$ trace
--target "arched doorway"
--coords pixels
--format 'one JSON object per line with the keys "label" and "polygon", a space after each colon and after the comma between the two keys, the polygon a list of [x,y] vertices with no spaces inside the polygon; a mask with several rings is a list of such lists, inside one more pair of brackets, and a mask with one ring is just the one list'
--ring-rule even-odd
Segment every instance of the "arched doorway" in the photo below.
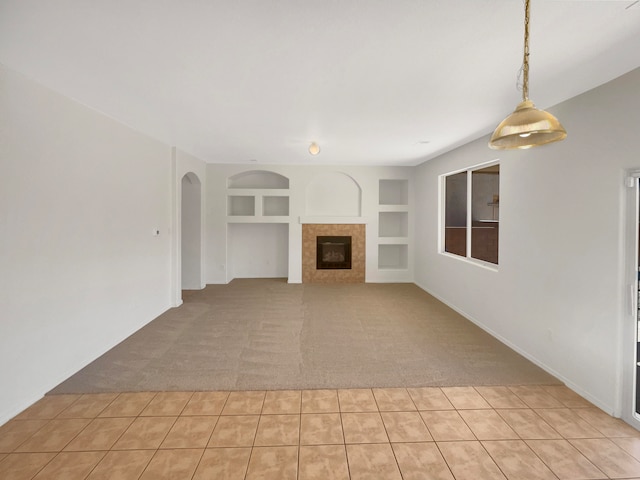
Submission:
{"label": "arched doorway", "polygon": [[201,263],[201,182],[195,173],[189,172],[182,177],[181,216],[181,289],[185,290],[202,289]]}

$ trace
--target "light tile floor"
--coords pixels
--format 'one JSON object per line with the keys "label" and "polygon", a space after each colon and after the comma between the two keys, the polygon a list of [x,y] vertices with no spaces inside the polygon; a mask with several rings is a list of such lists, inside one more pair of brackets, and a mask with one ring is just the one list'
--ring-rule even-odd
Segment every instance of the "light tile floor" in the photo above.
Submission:
{"label": "light tile floor", "polygon": [[640,433],[619,420],[610,417],[565,387],[553,386],[411,388],[332,390],[217,392],[177,392],[47,396],[0,428],[0,478],[8,480],[37,479],[91,480],[166,479],[358,480],[577,479],[640,479]]}

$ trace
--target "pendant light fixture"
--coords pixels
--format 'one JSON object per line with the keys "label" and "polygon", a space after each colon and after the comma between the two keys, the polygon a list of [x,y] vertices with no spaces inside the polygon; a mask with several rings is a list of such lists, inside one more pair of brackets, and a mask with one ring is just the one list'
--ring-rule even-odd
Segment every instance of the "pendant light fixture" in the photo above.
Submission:
{"label": "pendant light fixture", "polygon": [[530,0],[525,0],[525,22],[524,41],[522,100],[517,106],[514,112],[502,121],[495,130],[489,142],[489,147],[493,149],[525,149],[557,141],[563,140],[567,134],[565,130],[556,117],[545,111],[537,109],[533,103],[528,97],[529,83],[529,22]]}

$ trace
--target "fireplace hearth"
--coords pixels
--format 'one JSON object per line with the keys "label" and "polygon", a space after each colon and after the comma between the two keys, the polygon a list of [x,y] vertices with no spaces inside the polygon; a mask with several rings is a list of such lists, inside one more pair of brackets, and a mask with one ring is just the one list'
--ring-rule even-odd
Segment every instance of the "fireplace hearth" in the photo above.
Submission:
{"label": "fireplace hearth", "polygon": [[[366,252],[366,224],[331,224],[327,223],[317,224],[303,223],[302,228],[302,283],[365,283]],[[349,244],[343,246],[337,244]]]}
{"label": "fireplace hearth", "polygon": [[316,268],[320,270],[327,269],[351,269],[351,236],[317,236],[316,243],[317,249]]}

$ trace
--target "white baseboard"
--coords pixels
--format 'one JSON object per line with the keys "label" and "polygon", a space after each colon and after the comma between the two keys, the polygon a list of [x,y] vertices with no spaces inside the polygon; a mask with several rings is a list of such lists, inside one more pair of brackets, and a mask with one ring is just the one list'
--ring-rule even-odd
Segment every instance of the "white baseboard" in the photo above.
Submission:
{"label": "white baseboard", "polygon": [[614,416],[616,411],[614,407],[593,396],[569,379],[541,361],[535,356],[524,350],[476,319],[471,315],[457,307],[446,299],[439,296],[418,282],[413,282],[420,288],[449,307],[480,328],[539,367],[560,380],[570,389],[608,414]]}
{"label": "white baseboard", "polygon": [[152,314],[150,318],[129,331],[122,334],[120,338],[113,341],[111,345],[103,347],[101,351],[94,355],[89,356],[70,369],[61,374],[56,376],[53,380],[49,381],[36,392],[32,392],[26,395],[24,399],[20,399],[20,403],[12,406],[0,413],[0,426],[2,425],[41,399],[50,391],[99,357],[124,340],[170,309],[170,306],[165,305],[159,308],[158,314]]}

